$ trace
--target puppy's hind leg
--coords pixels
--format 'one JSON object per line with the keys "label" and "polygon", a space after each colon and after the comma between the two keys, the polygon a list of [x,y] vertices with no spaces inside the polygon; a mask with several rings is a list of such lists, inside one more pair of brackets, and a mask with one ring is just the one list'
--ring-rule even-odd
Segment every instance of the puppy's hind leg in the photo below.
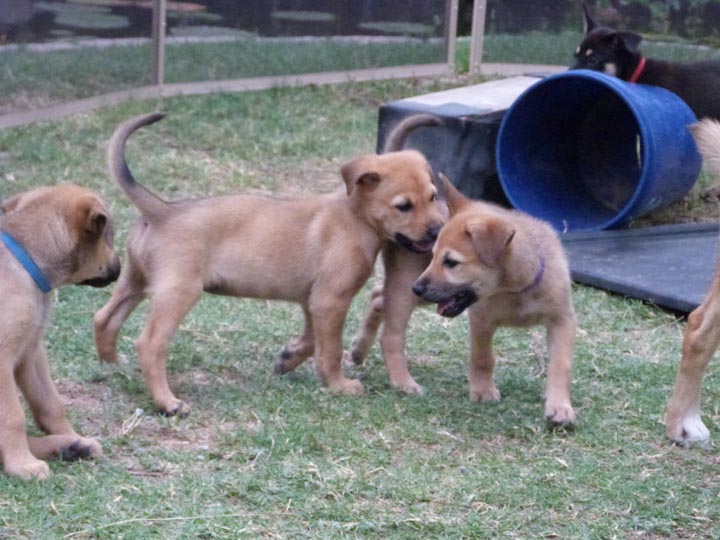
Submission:
{"label": "puppy's hind leg", "polygon": [[278,374],[285,374],[295,369],[314,353],[314,339],[312,321],[312,317],[307,308],[303,306],[304,319],[305,319],[303,334],[291,340],[283,349],[276,360],[274,366],[274,371]]}
{"label": "puppy's hind leg", "polygon": [[700,395],[702,380],[708,364],[720,343],[720,268],[716,273],[710,289],[700,306],[689,315],[682,346],[682,356],[673,394],[669,404],[666,416],[666,431],[668,438],[680,444],[685,444],[692,441],[706,441],[710,436],[708,429],[701,420]]}
{"label": "puppy's hind leg", "polygon": [[54,456],[60,456],[70,460],[79,457],[94,457],[102,455],[102,450],[98,440],[82,437],[76,433],[66,416],[64,407],[50,375],[46,353],[43,345],[39,344],[20,366],[16,372],[17,381],[26,399],[38,427],[50,435],[42,438],[29,438],[30,452],[39,459],[47,459]]}
{"label": "puppy's hind leg", "polygon": [[145,285],[144,276],[138,271],[129,257],[127,262],[115,287],[108,303],[95,314],[93,319],[96,350],[100,360],[113,363],[118,362],[117,351],[118,335],[122,326],[130,314],[145,297],[144,289]]}
{"label": "puppy's hind leg", "polygon": [[412,292],[412,286],[430,262],[430,256],[412,253],[400,247],[392,245],[383,249],[383,258],[386,272],[383,299],[384,323],[380,340],[381,350],[391,386],[396,389],[409,394],[422,394],[423,388],[417,383],[409,372],[405,348],[407,330],[411,316],[419,301],[418,297]]}
{"label": "puppy's hind leg", "polygon": [[367,308],[363,318],[359,332],[353,339],[351,347],[351,358],[356,365],[363,365],[371,348],[375,341],[380,326],[384,318],[384,296],[383,285],[372,288],[371,297]]}
{"label": "puppy's hind leg", "polygon": [[144,329],[135,344],[144,378],[156,406],[161,413],[170,416],[175,415],[184,416],[190,413],[190,407],[173,394],[168,384],[166,367],[171,341],[181,322],[200,297],[203,291],[202,282],[184,282],[160,277],[150,296],[150,306]]}

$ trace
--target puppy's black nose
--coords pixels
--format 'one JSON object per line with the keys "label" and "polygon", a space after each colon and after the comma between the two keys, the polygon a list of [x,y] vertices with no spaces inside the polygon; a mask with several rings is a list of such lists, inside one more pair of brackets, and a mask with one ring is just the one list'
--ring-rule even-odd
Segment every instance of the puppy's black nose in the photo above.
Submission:
{"label": "puppy's black nose", "polygon": [[437,225],[428,229],[427,233],[427,237],[433,240],[434,241],[436,240],[442,227],[442,225]]}
{"label": "puppy's black nose", "polygon": [[419,280],[413,285],[412,290],[417,296],[422,297],[427,290],[429,281],[428,279]]}
{"label": "puppy's black nose", "polygon": [[121,272],[121,265],[119,261],[111,267],[109,271],[109,274],[108,279],[113,282],[117,280]]}

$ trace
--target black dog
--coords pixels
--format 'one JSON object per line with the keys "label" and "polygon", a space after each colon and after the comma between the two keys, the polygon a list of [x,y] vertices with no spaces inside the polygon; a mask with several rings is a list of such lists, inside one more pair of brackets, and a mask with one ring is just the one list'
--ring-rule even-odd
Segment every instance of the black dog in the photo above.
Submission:
{"label": "black dog", "polygon": [[585,36],[575,53],[575,62],[571,69],[588,69],[603,72],[629,82],[634,82],[663,87],[673,92],[686,102],[698,118],[707,116],[720,119],[720,61],[706,61],[689,64],[656,60],[645,58],[638,49],[642,37],[634,32],[620,31],[599,25],[589,14],[587,6],[584,4],[585,20]]}

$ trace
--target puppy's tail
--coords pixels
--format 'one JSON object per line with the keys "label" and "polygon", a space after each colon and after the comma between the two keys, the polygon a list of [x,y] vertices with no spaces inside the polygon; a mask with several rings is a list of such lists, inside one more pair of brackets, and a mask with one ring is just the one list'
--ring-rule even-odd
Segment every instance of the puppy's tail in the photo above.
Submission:
{"label": "puppy's tail", "polygon": [[410,133],[419,127],[441,125],[442,121],[439,117],[429,114],[415,114],[405,118],[395,126],[389,134],[385,142],[383,149],[383,153],[393,152],[402,150],[405,143]]}
{"label": "puppy's tail", "polygon": [[124,155],[126,142],[130,135],[139,128],[157,122],[166,116],[161,113],[153,113],[131,118],[123,123],[115,130],[108,147],[108,163],[111,176],[115,179],[136,207],[140,210],[144,217],[152,219],[156,218],[160,219],[168,214],[171,208],[170,204],[159,197],[137,182],[129,169]]}
{"label": "puppy's tail", "polygon": [[720,180],[720,122],[709,118],[704,118],[689,127],[699,150],[703,158],[703,163],[715,180]]}

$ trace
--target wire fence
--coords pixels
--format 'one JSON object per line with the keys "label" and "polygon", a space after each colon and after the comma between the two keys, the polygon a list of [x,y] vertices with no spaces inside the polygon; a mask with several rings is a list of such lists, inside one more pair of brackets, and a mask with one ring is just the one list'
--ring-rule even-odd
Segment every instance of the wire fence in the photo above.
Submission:
{"label": "wire fence", "polygon": [[[582,0],[41,0],[0,0],[0,127],[86,110],[132,97],[141,98],[172,94],[263,88],[284,85],[395,77],[437,75],[453,68],[481,73],[488,63],[568,65],[582,36]],[[718,58],[716,46],[720,41],[720,0],[586,0],[589,9],[603,25],[642,33],[645,54],[673,60]]]}

